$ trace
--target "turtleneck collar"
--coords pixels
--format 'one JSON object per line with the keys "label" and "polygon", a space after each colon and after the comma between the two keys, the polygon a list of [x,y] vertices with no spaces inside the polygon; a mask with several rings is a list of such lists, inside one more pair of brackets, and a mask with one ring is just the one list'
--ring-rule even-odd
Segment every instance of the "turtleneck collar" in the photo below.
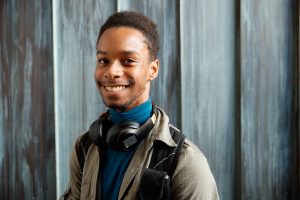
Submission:
{"label": "turtleneck collar", "polygon": [[115,109],[111,108],[109,110],[111,118],[113,124],[122,123],[122,122],[131,121],[139,123],[141,125],[143,124],[151,117],[152,113],[152,101],[150,97],[147,101],[140,105],[128,111],[124,112],[117,112]]}

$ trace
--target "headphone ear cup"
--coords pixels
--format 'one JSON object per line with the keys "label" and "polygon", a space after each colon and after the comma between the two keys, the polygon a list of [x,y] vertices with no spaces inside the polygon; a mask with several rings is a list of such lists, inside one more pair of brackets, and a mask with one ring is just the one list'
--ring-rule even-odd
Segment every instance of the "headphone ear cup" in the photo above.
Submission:
{"label": "headphone ear cup", "polygon": [[[138,141],[138,137],[137,134],[140,126],[138,123],[134,122],[123,122],[125,123],[116,124],[109,129],[106,135],[106,142],[110,147],[118,149],[127,150],[132,146]],[[136,142],[133,142],[128,148],[124,143],[125,140],[131,136],[135,136],[136,138]]]}

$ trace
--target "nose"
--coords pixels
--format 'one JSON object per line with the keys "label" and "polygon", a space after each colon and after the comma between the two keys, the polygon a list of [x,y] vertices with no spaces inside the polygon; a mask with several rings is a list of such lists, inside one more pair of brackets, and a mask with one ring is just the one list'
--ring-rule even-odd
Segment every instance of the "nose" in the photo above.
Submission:
{"label": "nose", "polygon": [[119,61],[116,61],[112,62],[110,66],[109,65],[105,74],[105,77],[109,79],[114,79],[119,78],[121,77],[123,73],[123,70],[122,66]]}

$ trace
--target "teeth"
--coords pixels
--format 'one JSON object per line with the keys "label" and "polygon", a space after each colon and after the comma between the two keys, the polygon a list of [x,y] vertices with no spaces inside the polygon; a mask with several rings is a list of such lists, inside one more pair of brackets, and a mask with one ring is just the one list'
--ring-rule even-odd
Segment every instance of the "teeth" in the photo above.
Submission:
{"label": "teeth", "polygon": [[106,86],[105,89],[110,92],[116,92],[121,91],[125,89],[125,86],[112,86],[112,87],[110,86]]}

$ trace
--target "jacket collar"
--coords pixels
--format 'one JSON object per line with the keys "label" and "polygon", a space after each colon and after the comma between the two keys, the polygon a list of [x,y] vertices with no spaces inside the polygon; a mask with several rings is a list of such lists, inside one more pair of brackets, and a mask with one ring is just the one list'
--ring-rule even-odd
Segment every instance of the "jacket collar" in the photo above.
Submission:
{"label": "jacket collar", "polygon": [[150,137],[151,137],[150,141],[153,142],[157,140],[162,142],[171,147],[176,147],[177,145],[172,138],[169,128],[169,118],[166,114],[161,108],[157,107],[157,117],[156,122],[151,132],[150,133]]}

